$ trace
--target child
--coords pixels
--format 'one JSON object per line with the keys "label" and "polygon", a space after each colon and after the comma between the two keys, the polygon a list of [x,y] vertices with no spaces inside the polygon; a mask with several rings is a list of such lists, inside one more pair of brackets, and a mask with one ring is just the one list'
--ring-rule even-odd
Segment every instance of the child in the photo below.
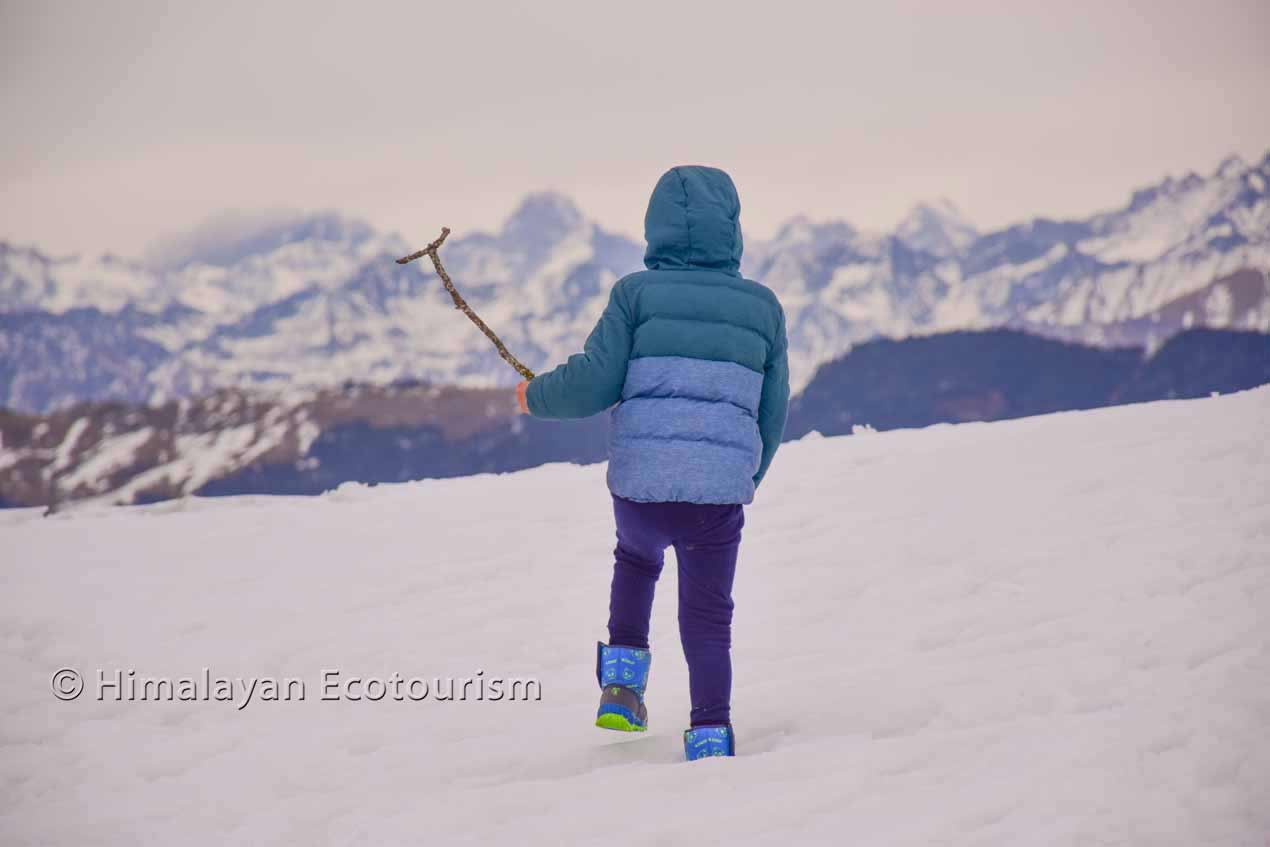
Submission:
{"label": "child", "polygon": [[607,482],[613,498],[618,538],[611,591],[608,644],[598,644],[597,677],[602,690],[597,727],[641,732],[648,726],[644,697],[650,663],[648,633],[654,590],[667,546],[675,549],[679,572],[679,627],[689,671],[692,722],[684,735],[686,758],[735,755],[730,721],[732,588],[745,504],[750,503],[776,452],[785,423],[789,393],[784,315],[772,291],[738,274],[742,248],[738,195],[730,176],[715,168],[688,166],[670,169],[656,184],[645,216],[646,268],[616,282],[604,312],[580,355],[516,388],[521,409],[540,418],[581,418],[613,407]]}

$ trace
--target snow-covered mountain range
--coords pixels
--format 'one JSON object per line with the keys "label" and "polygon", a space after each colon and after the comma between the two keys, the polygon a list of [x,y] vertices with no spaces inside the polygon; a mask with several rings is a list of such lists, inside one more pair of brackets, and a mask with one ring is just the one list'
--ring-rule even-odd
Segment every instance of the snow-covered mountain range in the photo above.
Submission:
{"label": "snow-covered mountain range", "polygon": [[843,222],[792,221],[771,241],[754,250],[746,271],[779,292],[791,326],[792,370],[805,381],[817,365],[839,354],[848,346],[874,336],[898,337],[955,329],[1007,326],[1093,343],[1157,345],[1167,336],[1192,325],[1270,331],[1270,153],[1254,166],[1230,158],[1208,177],[1190,174],[1135,192],[1125,207],[1081,220],[1058,221],[1039,218],[995,232],[978,234],[948,203],[919,207],[891,234],[864,233]]}
{"label": "snow-covered mountain range", "polygon": [[[111,256],[58,258],[34,248],[0,244],[0,406],[40,413],[90,399],[156,403],[224,388],[311,389],[348,381],[382,383],[408,378],[477,387],[508,383],[516,378],[477,331],[458,315],[425,262],[398,267],[392,260],[436,236],[431,229],[407,240],[335,214],[218,220],[136,262]],[[750,241],[743,270],[777,291],[787,311],[795,389],[809,382],[816,367],[872,336],[900,337],[955,329],[1009,326],[1092,343],[1155,345],[1182,328],[1198,325],[1270,331],[1270,158],[1250,165],[1232,157],[1207,176],[1187,174],[1135,192],[1124,207],[1080,220],[1034,219],[999,231],[980,233],[947,201],[919,205],[891,233],[870,231],[841,221],[791,220],[768,242]],[[641,267],[642,246],[591,223],[567,197],[545,192],[528,196],[496,233],[456,233],[442,250],[443,260],[470,303],[530,367],[545,368],[578,349],[617,277]]]}

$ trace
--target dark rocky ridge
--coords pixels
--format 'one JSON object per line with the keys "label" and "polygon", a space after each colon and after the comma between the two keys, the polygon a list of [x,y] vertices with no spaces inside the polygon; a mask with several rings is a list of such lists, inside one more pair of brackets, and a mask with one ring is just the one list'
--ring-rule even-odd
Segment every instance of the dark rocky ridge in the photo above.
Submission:
{"label": "dark rocky ridge", "polygon": [[[47,416],[0,412],[0,506],[35,506],[95,499],[139,503],[186,495],[316,494],[349,481],[375,483],[512,471],[550,462],[596,463],[606,456],[607,415],[571,422],[540,421],[516,414],[508,389],[473,389],[400,383],[389,386],[346,385],[291,397],[232,389],[158,406],[84,404]],[[827,435],[848,434],[858,424],[881,430],[946,422],[992,420],[1158,399],[1198,397],[1270,383],[1270,334],[1195,329],[1172,338],[1150,356],[1141,348],[1106,349],[1042,338],[1009,329],[868,342],[818,369],[809,386],[792,402],[787,438],[796,438],[814,430]]]}

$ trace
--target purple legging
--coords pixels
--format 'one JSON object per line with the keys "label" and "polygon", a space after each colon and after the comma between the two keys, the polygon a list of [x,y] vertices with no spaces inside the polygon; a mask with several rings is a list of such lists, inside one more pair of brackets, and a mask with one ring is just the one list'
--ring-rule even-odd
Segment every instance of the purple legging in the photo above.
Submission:
{"label": "purple legging", "polygon": [[679,599],[678,610],[681,641],[689,669],[692,726],[730,723],[731,676],[730,636],[733,607],[731,595],[744,516],[741,504],[640,503],[613,496],[617,535],[608,627],[611,644],[648,649],[649,624],[656,582],[662,569],[664,549],[674,546],[678,563]]}

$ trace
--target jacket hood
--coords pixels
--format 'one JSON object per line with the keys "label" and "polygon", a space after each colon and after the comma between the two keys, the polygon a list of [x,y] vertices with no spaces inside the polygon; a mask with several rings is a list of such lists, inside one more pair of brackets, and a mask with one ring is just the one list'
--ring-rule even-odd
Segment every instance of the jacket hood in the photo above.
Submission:
{"label": "jacket hood", "polygon": [[646,268],[663,270],[686,268],[708,269],[738,274],[743,245],[739,219],[740,204],[735,185],[727,173],[716,168],[701,166],[680,166],[671,169],[660,178],[651,196],[645,218]]}

